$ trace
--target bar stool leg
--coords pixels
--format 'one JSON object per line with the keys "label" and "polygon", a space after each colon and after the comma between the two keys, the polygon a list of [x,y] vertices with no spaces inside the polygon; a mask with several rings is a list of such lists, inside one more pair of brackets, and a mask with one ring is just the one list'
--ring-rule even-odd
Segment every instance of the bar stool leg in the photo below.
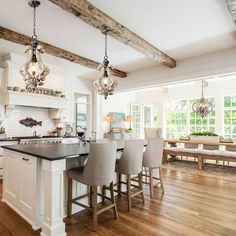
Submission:
{"label": "bar stool leg", "polygon": [[110,185],[110,190],[111,200],[114,205],[113,210],[114,215],[116,219],[118,218],[118,214],[115,200],[114,194],[114,190],[113,181]]}
{"label": "bar stool leg", "polygon": [[72,179],[68,178],[68,194],[67,209],[67,217],[71,218],[69,217],[71,217],[72,207],[72,200],[71,202],[72,198]]}
{"label": "bar stool leg", "polygon": [[106,193],[106,186],[104,186],[106,185],[102,186],[102,201],[104,204]]}
{"label": "bar stool leg", "polygon": [[153,169],[151,168],[149,168],[150,183],[149,185],[150,187],[150,197],[153,198]]}
{"label": "bar stool leg", "polygon": [[93,186],[92,202],[93,212],[93,227],[96,232],[97,228],[97,186]]}
{"label": "bar stool leg", "polygon": [[142,184],[142,172],[138,174],[139,186],[139,187],[142,191],[142,193],[141,194],[143,195],[141,195],[143,204],[144,202],[144,196]]}
{"label": "bar stool leg", "polygon": [[161,167],[157,168],[159,169],[159,177],[162,190],[162,191],[164,195],[164,188],[162,174]]}
{"label": "bar stool leg", "polygon": [[118,196],[121,196],[121,174],[118,174]]}
{"label": "bar stool leg", "polygon": [[90,186],[90,190],[89,201],[89,206],[92,207],[92,196],[93,190],[92,186]]}
{"label": "bar stool leg", "polygon": [[128,207],[128,211],[132,210],[131,209],[131,176],[129,173],[127,176],[127,193]]}

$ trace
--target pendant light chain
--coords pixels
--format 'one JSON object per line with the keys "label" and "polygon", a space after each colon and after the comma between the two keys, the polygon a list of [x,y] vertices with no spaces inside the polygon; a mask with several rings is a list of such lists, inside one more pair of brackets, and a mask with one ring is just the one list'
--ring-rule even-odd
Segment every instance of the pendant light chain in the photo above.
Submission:
{"label": "pendant light chain", "polygon": [[105,35],[105,54],[104,59],[108,59],[107,50],[107,32]]}
{"label": "pendant light chain", "polygon": [[33,18],[33,34],[32,39],[36,39],[35,40],[37,39],[36,30],[36,8],[34,5]]}

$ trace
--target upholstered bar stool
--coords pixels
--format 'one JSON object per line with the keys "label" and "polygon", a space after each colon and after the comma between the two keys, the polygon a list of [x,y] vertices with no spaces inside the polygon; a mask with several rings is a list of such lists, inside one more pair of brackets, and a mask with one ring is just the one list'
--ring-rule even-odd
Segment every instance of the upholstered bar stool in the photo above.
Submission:
{"label": "upholstered bar stool", "polygon": [[[122,193],[127,195],[128,205],[128,209],[130,212],[131,208],[131,199],[136,196],[140,194],[141,194],[142,200],[144,203],[144,197],[142,185],[142,164],[143,158],[144,140],[126,140],[124,150],[120,160],[117,161],[116,170],[118,174],[118,193],[120,194]],[[138,186],[131,184],[132,179],[131,178],[132,175],[138,175]],[[127,187],[127,191],[126,193],[122,192],[122,188],[121,187],[124,183]],[[126,182],[122,182],[122,175],[126,175]],[[131,193],[131,187],[135,187],[133,188],[138,190],[133,193]]]}
{"label": "upholstered bar stool", "polygon": [[144,130],[145,136],[145,140],[149,139],[150,138],[160,138],[162,134],[162,128],[145,128]]}
{"label": "upholstered bar stool", "polygon": [[[68,198],[67,209],[68,217],[71,217],[72,203],[76,204],[93,212],[93,218],[94,230],[98,229],[97,228],[97,216],[101,213],[112,208],[115,218],[118,218],[117,210],[114,196],[113,185],[113,180],[115,172],[116,152],[117,146],[116,142],[110,142],[106,143],[92,143],[90,147],[90,153],[89,153],[86,165],[83,167],[75,168],[67,171],[68,181]],[[111,204],[102,208],[98,209],[97,200],[97,195],[102,195],[98,193],[98,186],[105,186],[110,184],[110,194],[111,198],[105,198],[110,200]],[[83,184],[90,186],[90,193],[80,196],[76,197],[72,199],[72,179]],[[92,194],[92,198],[90,198],[90,206],[85,205],[79,202],[79,200],[87,196],[91,197]]]}
{"label": "upholstered bar stool", "polygon": [[[162,189],[163,194],[164,193],[164,189],[163,185],[161,169],[163,152],[164,139],[162,138],[152,138],[147,140],[147,146],[146,150],[143,155],[143,167],[148,168],[148,172],[149,174],[147,177],[149,177],[150,197],[153,198],[154,179],[158,180],[159,181],[158,184],[160,184]],[[159,178],[153,176],[153,171],[154,169],[158,169],[159,171]],[[144,176],[146,177],[146,175],[142,175]]]}

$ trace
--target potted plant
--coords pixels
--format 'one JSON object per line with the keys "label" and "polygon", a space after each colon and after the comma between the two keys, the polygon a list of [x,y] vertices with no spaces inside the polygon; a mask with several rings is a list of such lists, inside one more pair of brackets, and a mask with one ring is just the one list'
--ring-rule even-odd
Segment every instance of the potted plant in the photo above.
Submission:
{"label": "potted plant", "polygon": [[202,132],[194,132],[190,134],[190,140],[193,141],[210,141],[214,142],[215,141],[219,141],[219,135],[213,132],[209,131],[206,131]]}

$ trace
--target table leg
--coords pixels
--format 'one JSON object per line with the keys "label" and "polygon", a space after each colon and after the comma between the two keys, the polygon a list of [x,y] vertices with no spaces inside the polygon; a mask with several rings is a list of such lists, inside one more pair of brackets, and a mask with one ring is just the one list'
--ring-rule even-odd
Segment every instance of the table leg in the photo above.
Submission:
{"label": "table leg", "polygon": [[204,159],[200,156],[198,156],[198,169],[201,170],[203,169],[204,161]]}
{"label": "table leg", "polygon": [[63,222],[64,208],[63,204],[64,200],[64,171],[66,168],[66,162],[63,158],[63,160],[59,160],[53,161],[43,160],[42,164],[44,181],[45,189],[45,214],[42,226],[42,230],[40,234],[42,236],[66,236],[65,227],[65,223]]}

